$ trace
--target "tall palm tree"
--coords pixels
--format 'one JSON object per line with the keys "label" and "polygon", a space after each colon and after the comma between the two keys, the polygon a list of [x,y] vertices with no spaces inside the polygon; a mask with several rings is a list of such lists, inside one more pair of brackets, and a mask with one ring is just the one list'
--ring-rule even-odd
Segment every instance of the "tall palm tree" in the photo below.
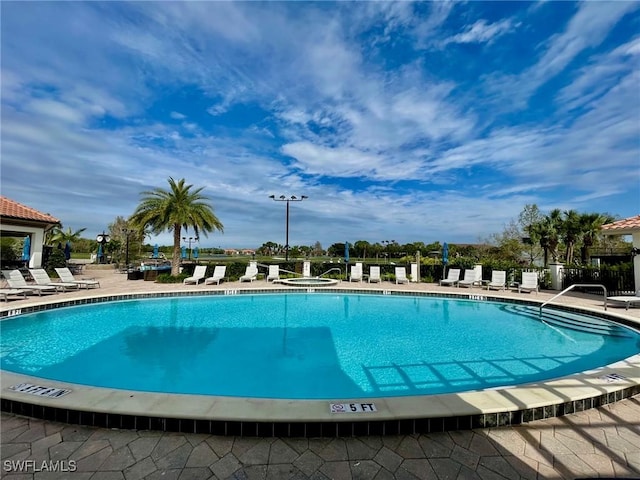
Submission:
{"label": "tall palm tree", "polygon": [[582,214],[580,217],[580,223],[582,234],[581,258],[582,264],[586,264],[589,260],[589,249],[599,242],[602,225],[615,221],[615,217],[607,214],[591,213],[589,214]]}
{"label": "tall palm tree", "polygon": [[538,241],[544,253],[544,262],[545,268],[548,264],[550,254],[554,262],[557,261],[558,254],[557,250],[558,248],[561,225],[561,211],[558,209],[554,209],[547,215],[537,222],[531,225],[529,231],[530,235]]}
{"label": "tall palm tree", "polygon": [[178,275],[180,264],[180,244],[182,229],[186,232],[192,227],[196,236],[204,235],[215,230],[223,232],[223,225],[214,213],[212,207],[207,203],[208,198],[201,194],[202,187],[192,191],[193,185],[185,185],[185,178],[177,181],[170,177],[168,181],[170,190],[158,189],[142,192],[142,200],[129,220],[134,225],[143,230],[148,227],[155,235],[167,230],[173,232],[172,275]]}
{"label": "tall palm tree", "polygon": [[563,239],[565,243],[566,251],[565,260],[567,264],[573,263],[573,258],[575,245],[580,239],[582,233],[580,219],[580,214],[575,210],[564,211],[563,226]]}

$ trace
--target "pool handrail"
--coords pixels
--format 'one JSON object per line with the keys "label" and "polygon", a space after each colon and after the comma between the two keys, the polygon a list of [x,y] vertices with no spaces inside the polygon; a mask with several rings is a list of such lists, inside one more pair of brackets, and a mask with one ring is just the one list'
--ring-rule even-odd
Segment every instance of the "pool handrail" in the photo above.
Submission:
{"label": "pool handrail", "polygon": [[607,290],[605,286],[601,284],[573,284],[568,287],[540,305],[539,310],[539,316],[542,316],[542,308],[549,303],[560,296],[576,287],[599,287],[603,289],[604,293],[604,310],[607,311]]}
{"label": "pool handrail", "polygon": [[323,273],[319,275],[320,278],[329,273],[332,271],[337,270],[342,276],[342,270],[338,267],[332,267],[332,268]]}

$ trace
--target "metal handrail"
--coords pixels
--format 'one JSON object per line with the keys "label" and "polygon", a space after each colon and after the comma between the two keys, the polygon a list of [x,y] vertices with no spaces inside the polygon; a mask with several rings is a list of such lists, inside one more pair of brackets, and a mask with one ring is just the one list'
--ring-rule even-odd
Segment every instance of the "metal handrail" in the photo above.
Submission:
{"label": "metal handrail", "polygon": [[319,275],[319,277],[322,277],[328,273],[332,271],[336,270],[341,274],[342,274],[342,270],[338,267],[334,267]]}
{"label": "metal handrail", "polygon": [[539,316],[542,316],[542,308],[549,303],[560,296],[576,287],[601,287],[604,292],[604,310],[607,311],[607,290],[605,286],[601,284],[573,284],[554,296],[550,299],[540,305],[539,312]]}

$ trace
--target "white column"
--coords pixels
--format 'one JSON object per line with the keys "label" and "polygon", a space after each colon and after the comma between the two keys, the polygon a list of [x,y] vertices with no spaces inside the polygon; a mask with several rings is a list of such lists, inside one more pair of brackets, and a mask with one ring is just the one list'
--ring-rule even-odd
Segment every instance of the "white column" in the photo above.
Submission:
{"label": "white column", "polygon": [[554,290],[562,290],[563,280],[564,275],[563,264],[551,264],[549,265],[551,277],[551,288]]}
{"label": "white column", "polygon": [[411,282],[419,282],[418,265],[417,263],[411,263]]}

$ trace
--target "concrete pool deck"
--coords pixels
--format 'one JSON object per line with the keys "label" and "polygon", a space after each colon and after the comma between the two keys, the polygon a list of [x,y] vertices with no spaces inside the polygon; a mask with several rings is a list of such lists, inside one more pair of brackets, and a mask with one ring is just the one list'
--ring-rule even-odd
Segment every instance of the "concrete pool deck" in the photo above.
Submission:
{"label": "concrete pool deck", "polygon": [[[262,478],[454,478],[460,475],[471,478],[573,478],[577,476],[640,476],[640,403],[636,397],[605,406],[560,417],[534,421],[518,426],[476,429],[471,431],[412,435],[393,435],[327,439],[243,438],[190,434],[101,429],[26,418],[2,413],[2,459],[33,459],[38,460],[76,459],[88,478]],[[559,380],[516,394],[512,390],[483,392],[477,399],[462,398],[455,402],[450,398],[432,402],[435,413],[459,412],[462,406],[482,411],[505,407],[505,402],[539,405],[548,402],[547,396],[564,399],[580,397],[594,389],[599,394],[618,391],[622,385],[599,380],[600,373],[571,381]],[[83,276],[97,276],[102,288],[10,301],[2,305],[1,311],[18,310],[30,305],[95,296],[161,292],[282,288],[261,282],[223,284],[219,286],[165,285],[141,281],[127,281],[125,275],[96,269]],[[130,411],[135,402],[142,409],[158,408],[177,413],[205,408],[202,404],[189,407],[173,398],[150,398],[135,392],[129,404],[105,389],[87,389],[85,399],[92,404]],[[474,294],[486,294],[486,290],[440,287],[433,284],[362,284],[343,282],[334,288],[354,290],[364,289]],[[559,298],[557,302],[602,312],[602,297],[577,294]],[[18,379],[3,371],[2,398],[26,399],[24,394],[6,391]],[[491,291],[491,295],[544,301],[556,293],[524,294]],[[640,309],[609,308],[609,312],[640,325]],[[636,359],[615,368],[623,370],[627,381],[639,383],[638,363]],[[265,415],[282,414],[258,400],[252,399],[252,408]],[[67,399],[80,401],[75,384],[73,394],[57,399],[37,399],[52,402]],[[391,416],[399,414],[406,399],[399,404],[385,407]],[[208,403],[208,408],[220,411],[238,406]],[[314,415],[329,416],[326,402],[320,402],[322,407]]]}

